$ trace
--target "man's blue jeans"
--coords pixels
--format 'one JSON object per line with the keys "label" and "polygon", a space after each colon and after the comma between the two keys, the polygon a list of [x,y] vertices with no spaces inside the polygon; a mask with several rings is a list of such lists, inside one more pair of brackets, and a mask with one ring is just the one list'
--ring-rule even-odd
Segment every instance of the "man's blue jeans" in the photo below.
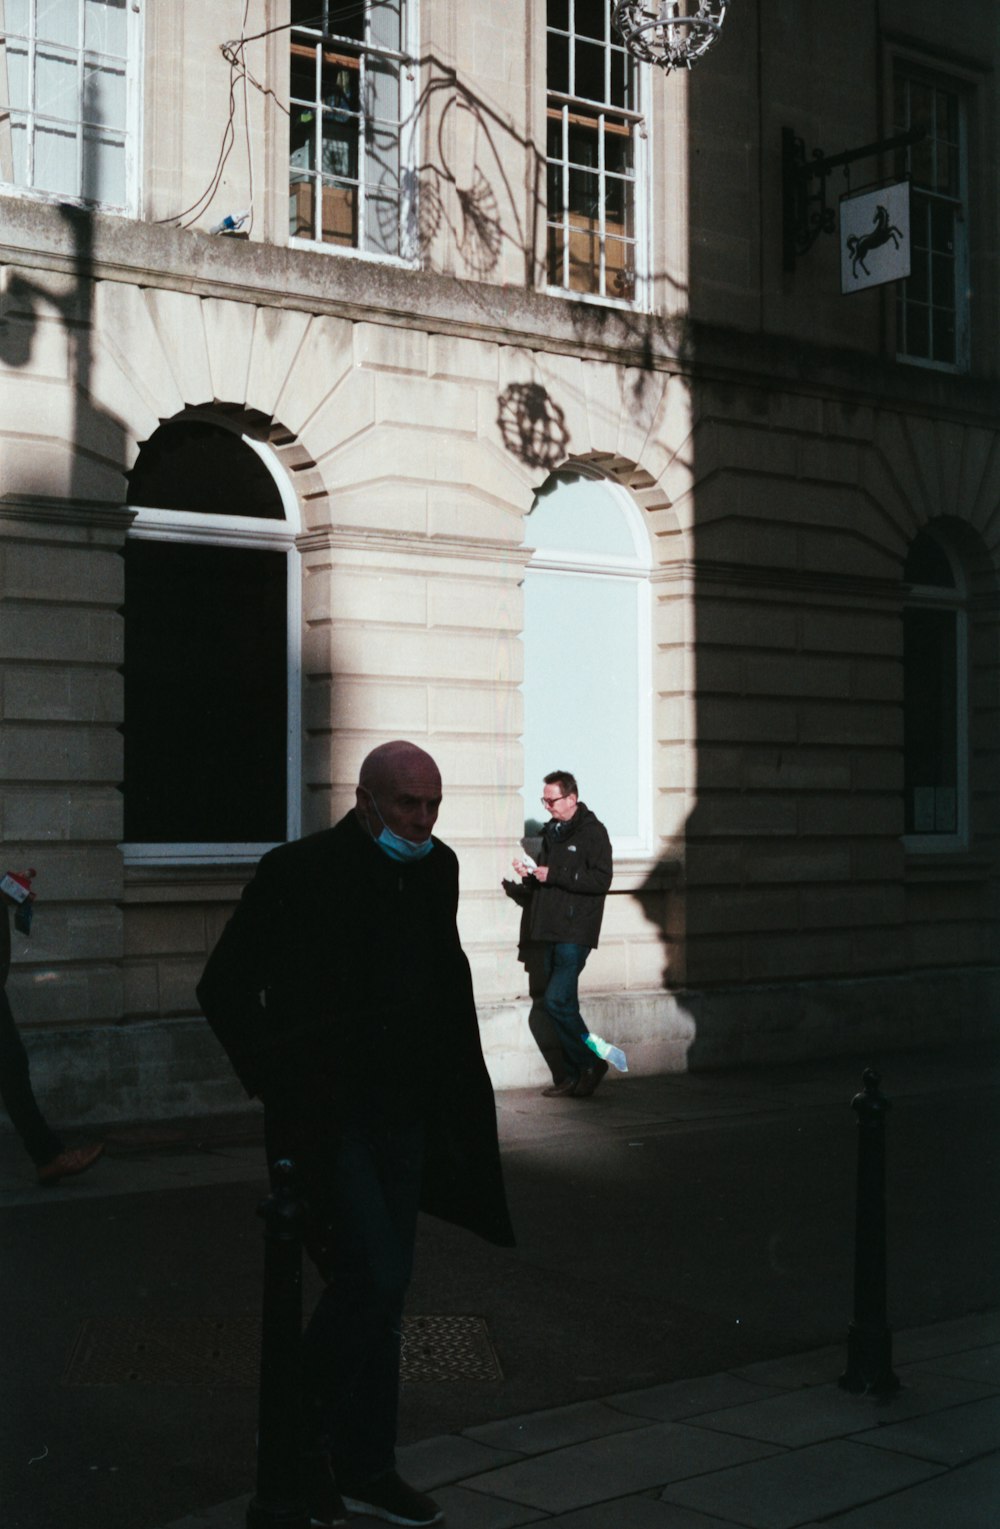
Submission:
{"label": "man's blue jeans", "polygon": [[595,1064],[595,1055],[585,1044],[584,1037],[589,1033],[580,1011],[578,995],[578,980],[590,953],[590,946],[567,942],[548,943],[545,952],[545,967],[546,985],[543,1001],[545,1009],[552,1020],[565,1058],[568,1076],[578,1075]]}

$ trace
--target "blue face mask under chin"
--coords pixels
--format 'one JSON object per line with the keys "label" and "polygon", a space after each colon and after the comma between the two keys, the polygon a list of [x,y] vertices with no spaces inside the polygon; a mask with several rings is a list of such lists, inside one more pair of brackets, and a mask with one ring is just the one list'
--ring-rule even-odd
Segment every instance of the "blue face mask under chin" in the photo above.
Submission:
{"label": "blue face mask under chin", "polygon": [[395,833],[387,826],[372,792],[367,792],[383,825],[382,831],[377,838],[373,835],[373,840],[391,859],[402,862],[424,859],[433,850],[433,840],[429,837],[424,841],[411,841]]}

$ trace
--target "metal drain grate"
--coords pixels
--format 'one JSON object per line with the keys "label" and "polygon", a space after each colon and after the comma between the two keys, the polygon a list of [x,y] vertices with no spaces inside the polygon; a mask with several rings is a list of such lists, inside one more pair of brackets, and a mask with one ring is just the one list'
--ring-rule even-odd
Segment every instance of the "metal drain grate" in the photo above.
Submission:
{"label": "metal drain grate", "polygon": [[[140,1318],[89,1318],[80,1327],[62,1381],[69,1386],[128,1385],[199,1385],[257,1387],[261,1321],[256,1315],[225,1318],[198,1317],[170,1319]],[[465,1315],[404,1317],[401,1375],[404,1384],[420,1382],[493,1381],[503,1378],[483,1317]]]}
{"label": "metal drain grate", "polygon": [[253,1386],[257,1383],[260,1336],[260,1318],[245,1316],[232,1318],[90,1318],[82,1324],[62,1380],[69,1385],[109,1385],[132,1384]]}
{"label": "metal drain grate", "polygon": [[502,1373],[483,1318],[469,1315],[440,1315],[404,1317],[401,1375],[404,1382],[494,1381],[502,1378]]}

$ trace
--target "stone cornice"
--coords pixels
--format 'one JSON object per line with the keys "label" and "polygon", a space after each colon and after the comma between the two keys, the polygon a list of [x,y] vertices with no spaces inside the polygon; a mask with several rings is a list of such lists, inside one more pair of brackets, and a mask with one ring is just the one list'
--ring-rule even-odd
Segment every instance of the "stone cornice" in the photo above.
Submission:
{"label": "stone cornice", "polygon": [[116,505],[95,501],[77,501],[24,496],[20,498],[0,500],[0,521],[19,522],[32,532],[44,525],[59,527],[65,530],[107,528],[120,533],[126,532],[135,518],[135,511],[127,505]]}
{"label": "stone cornice", "polygon": [[899,603],[903,585],[891,579],[764,566],[759,567],[710,561],[683,560],[655,570],[650,577],[651,583],[658,586],[683,583],[689,592],[708,584],[736,589],[750,587],[767,590],[772,597],[787,592],[796,596],[804,592],[832,598],[855,600],[859,598]]}
{"label": "stone cornice", "polygon": [[469,539],[447,536],[431,536],[410,532],[374,530],[329,526],[302,533],[295,538],[295,546],[302,554],[320,551],[377,552],[411,560],[415,557],[458,558],[495,564],[499,562],[517,569],[525,567],[530,560],[531,549],[492,539]]}
{"label": "stone cornice", "polygon": [[211,235],[0,195],[0,262],[90,280],[111,280],[448,335],[605,362],[655,373],[679,373],[696,383],[712,381],[796,392],[970,423],[993,429],[1000,414],[1000,383],[898,365],[856,352],[818,347],[793,338],[732,329],[557,297],[523,288],[475,282],[353,258]]}

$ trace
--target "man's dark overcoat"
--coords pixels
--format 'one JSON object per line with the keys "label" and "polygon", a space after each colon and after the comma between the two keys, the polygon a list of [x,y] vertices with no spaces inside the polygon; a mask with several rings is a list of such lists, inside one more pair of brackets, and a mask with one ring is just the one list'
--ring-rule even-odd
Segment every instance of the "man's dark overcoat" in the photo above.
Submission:
{"label": "man's dark overcoat", "polygon": [[425,1118],[426,1136],[422,1208],[504,1245],[514,1242],[503,1190],[492,1088],[482,1055],[471,977],[457,929],[458,862],[451,848],[435,838],[433,852],[418,861],[397,862],[383,853],[352,811],[333,827],[265,854],[207,964],[198,991],[199,1002],[249,1094],[259,1096],[308,1147],[336,1140],[340,1121],[362,1098],[414,1109]]}

